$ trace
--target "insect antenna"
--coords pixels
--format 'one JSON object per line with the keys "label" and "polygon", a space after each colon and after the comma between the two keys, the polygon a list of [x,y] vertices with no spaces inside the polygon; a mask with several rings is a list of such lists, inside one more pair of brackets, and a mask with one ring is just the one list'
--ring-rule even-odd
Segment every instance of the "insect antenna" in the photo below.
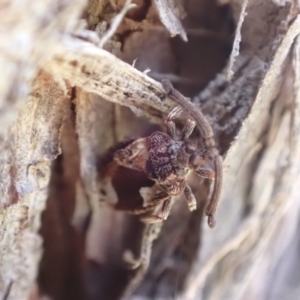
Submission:
{"label": "insect antenna", "polygon": [[[174,88],[169,80],[162,80],[162,85],[165,90],[167,95],[175,102],[185,109],[189,114],[191,116],[192,116],[197,125],[201,135],[205,140],[208,139],[212,139],[213,141],[213,132],[211,127],[207,120],[200,110],[191,102],[189,101],[190,99],[185,97],[179,92]],[[214,142],[212,146],[213,147],[214,146]]]}
{"label": "insect antenna", "polygon": [[223,178],[223,176],[222,159],[220,155],[217,155],[214,160],[215,170],[215,178],[213,191],[212,196],[208,205],[207,206],[205,214],[208,216],[208,224],[211,228],[215,227],[216,223],[215,218],[214,218],[219,202],[221,194]]}
{"label": "insect antenna", "polygon": [[[204,146],[209,149],[213,149],[216,148],[214,139],[213,135],[213,131],[209,123],[205,117],[199,109],[191,102],[179,92],[174,88],[169,80],[162,80],[162,85],[168,96],[175,102],[185,109],[194,120],[196,123],[200,133],[201,137],[203,138]],[[212,196],[206,209],[206,214],[208,217],[208,224],[211,228],[215,227],[216,223],[214,216],[216,212],[219,201],[221,194],[222,185],[223,177],[222,158],[216,150],[213,159],[214,160],[215,176],[214,186]]]}

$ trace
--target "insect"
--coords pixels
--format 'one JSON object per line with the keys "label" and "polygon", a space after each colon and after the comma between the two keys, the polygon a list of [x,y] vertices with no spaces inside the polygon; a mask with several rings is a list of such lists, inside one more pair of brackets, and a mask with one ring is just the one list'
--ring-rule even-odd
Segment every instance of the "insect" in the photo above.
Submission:
{"label": "insect", "polygon": [[[148,186],[148,196],[140,190],[143,201],[142,208],[131,210],[135,214],[144,214],[155,210],[160,204],[160,208],[158,212],[144,216],[144,221],[149,222],[160,222],[167,219],[171,206],[172,197],[181,195],[183,193],[187,201],[188,206],[191,211],[196,210],[196,199],[186,181],[187,177],[190,172],[194,172],[201,177],[210,179],[214,181],[214,186],[211,198],[207,206],[205,213],[208,217],[208,225],[213,228],[216,223],[214,218],[221,193],[223,172],[222,167],[222,159],[215,145],[212,128],[202,113],[186,98],[176,90],[173,87],[169,81],[163,79],[162,84],[167,96],[180,105],[171,111],[166,120],[167,133],[157,131],[147,137],[134,140],[124,147],[114,152],[113,158],[117,165],[130,170],[134,170],[145,175],[153,184]],[[176,129],[174,121],[183,111],[184,109],[193,118],[188,120],[182,132],[181,138],[177,140],[175,135]],[[189,138],[196,124],[200,133],[200,138],[193,140]]]}
{"label": "insect", "polygon": [[[124,292],[124,296],[128,296],[138,285],[146,273],[150,260],[152,244],[159,234],[163,220],[167,219],[170,211],[172,198],[183,193],[187,201],[188,206],[191,211],[195,210],[197,205],[195,197],[186,181],[188,174],[193,171],[200,176],[214,181],[214,185],[212,195],[205,212],[208,217],[208,223],[210,227],[215,227],[214,217],[220,197],[222,185],[222,159],[216,148],[212,129],[204,116],[188,99],[175,90],[169,81],[161,81],[167,95],[180,106],[175,107],[168,116],[166,120],[167,133],[157,131],[144,138],[130,139],[117,144],[106,152],[99,161],[100,201],[109,204],[118,210],[130,212],[141,217],[139,218],[146,223],[142,236],[140,253],[138,258],[134,258],[130,250],[126,251],[125,260],[135,272]],[[176,127],[174,121],[185,109],[192,118],[187,121],[180,138],[176,137]],[[197,125],[200,134],[200,138],[193,140],[189,137]]]}

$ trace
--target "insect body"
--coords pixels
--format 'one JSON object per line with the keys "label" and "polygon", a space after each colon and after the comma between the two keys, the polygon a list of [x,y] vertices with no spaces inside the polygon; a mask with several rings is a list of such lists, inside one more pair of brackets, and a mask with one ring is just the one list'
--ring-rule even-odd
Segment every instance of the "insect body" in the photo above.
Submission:
{"label": "insect body", "polygon": [[[141,215],[141,220],[152,223],[166,220],[170,212],[172,197],[184,194],[191,212],[196,209],[196,200],[186,180],[189,173],[194,172],[201,177],[213,180],[214,184],[212,195],[205,212],[208,217],[208,223],[210,227],[215,227],[214,217],[220,197],[222,182],[222,159],[215,146],[212,129],[200,110],[193,105],[190,101],[173,88],[170,82],[164,80],[162,84],[166,91],[166,94],[180,106],[175,108],[168,116],[166,120],[167,133],[155,132],[146,138],[133,139],[120,143],[110,150],[106,156],[106,162],[100,166],[101,172],[101,183],[100,194],[117,209],[130,212],[137,215]],[[180,138],[176,138],[175,132],[176,130],[174,121],[185,109],[193,119],[189,119],[184,127]],[[193,141],[189,138],[196,124],[201,137]]]}
{"label": "insect body", "polygon": [[[206,119],[199,110],[186,98],[173,88],[170,82],[164,80],[162,83],[167,95],[180,106],[172,110],[166,120],[167,133],[155,132],[147,137],[120,142],[103,154],[99,162],[99,190],[100,200],[109,204],[118,210],[130,212],[140,216],[141,220],[146,222],[143,233],[139,258],[134,258],[130,250],[126,251],[124,257],[126,262],[136,269],[136,273],[131,279],[124,293],[124,297],[133,292],[144,276],[150,261],[152,243],[157,237],[161,228],[160,222],[167,219],[171,206],[172,198],[183,193],[187,201],[190,211],[196,210],[196,200],[186,180],[189,173],[194,172],[201,177],[215,181],[211,199],[206,209],[209,227],[215,227],[214,217],[220,196],[222,184],[222,160],[216,148],[212,130]],[[176,130],[174,121],[185,109],[192,118],[188,120],[179,139],[175,134]],[[197,125],[200,134],[200,138],[193,140],[189,137]]]}
{"label": "insect body", "polygon": [[[172,87],[171,83],[163,80],[162,84],[166,91],[167,95],[181,106],[175,108],[168,116],[166,122],[167,130],[167,134],[162,132],[155,132],[148,137],[137,139],[124,148],[117,150],[114,154],[114,161],[119,165],[129,169],[135,170],[144,174],[155,183],[154,187],[155,193],[147,199],[144,196],[144,200],[143,208],[134,210],[133,213],[139,214],[154,210],[160,204],[162,204],[159,212],[146,217],[145,220],[149,222],[163,221],[167,218],[170,210],[172,197],[184,194],[191,211],[196,209],[196,201],[191,189],[186,182],[187,175],[192,171],[202,177],[210,179],[215,181],[212,198],[206,210],[209,226],[214,228],[215,224],[214,216],[220,195],[222,182],[222,160],[216,148],[211,127],[205,118],[199,110],[183,96]],[[184,108],[194,118],[188,120],[184,128],[180,139],[176,140],[174,119],[182,113]],[[200,139],[194,140],[189,140],[189,138],[196,124],[197,125],[201,135]]]}

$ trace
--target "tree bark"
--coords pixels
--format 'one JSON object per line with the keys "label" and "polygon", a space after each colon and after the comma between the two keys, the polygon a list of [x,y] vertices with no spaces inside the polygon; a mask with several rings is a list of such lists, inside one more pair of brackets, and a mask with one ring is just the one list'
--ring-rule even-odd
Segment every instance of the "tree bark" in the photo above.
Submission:
{"label": "tree bark", "polygon": [[[125,290],[131,289],[132,279],[140,275],[142,280],[127,298],[132,299],[299,299],[299,223],[300,141],[299,137],[300,123],[300,18],[297,2],[252,0],[134,1],[136,8],[124,1],[49,0],[45,1],[7,1],[0,7],[1,17],[0,67],[3,74],[0,86],[0,149],[0,299],[120,299]],[[197,198],[198,209],[190,214],[182,198],[174,202],[169,219],[156,229],[161,233],[154,242],[149,268],[146,261],[141,271],[126,268],[123,255],[130,250],[136,257],[143,245],[143,232],[151,230],[137,218],[99,203],[101,182],[99,162],[108,148],[129,137],[146,136],[156,130],[164,130],[164,117],[175,105],[166,95],[159,81],[167,77],[184,95],[189,96],[208,119],[214,131],[219,150],[224,160],[224,180],[221,203],[217,215],[217,227],[212,230],[207,226],[203,213],[210,188],[208,182],[191,175],[189,182]]]}

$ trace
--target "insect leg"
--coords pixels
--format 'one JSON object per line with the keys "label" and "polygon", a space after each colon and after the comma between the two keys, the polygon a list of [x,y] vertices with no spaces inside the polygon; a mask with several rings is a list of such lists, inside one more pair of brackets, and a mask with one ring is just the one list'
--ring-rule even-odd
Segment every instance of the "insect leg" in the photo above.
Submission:
{"label": "insect leg", "polygon": [[172,199],[170,198],[166,200],[163,204],[161,210],[159,214],[159,218],[160,217],[164,220],[166,220],[168,217],[170,212]]}
{"label": "insect leg", "polygon": [[184,194],[186,198],[190,211],[196,210],[197,206],[197,203],[194,195],[191,189],[187,184],[184,190]]}
{"label": "insect leg", "polygon": [[210,165],[206,164],[207,165],[204,165],[194,171],[198,174],[196,175],[198,175],[203,178],[208,178],[206,179],[214,180],[215,178],[215,169],[213,169]]}
{"label": "insect leg", "polygon": [[[159,213],[155,213],[147,214],[146,215],[141,217],[140,220],[146,223],[154,223],[161,222],[167,219],[170,210],[171,204],[171,200],[170,196],[167,192],[163,191],[164,192],[160,192],[152,198],[150,200],[146,207],[144,207],[144,211],[147,210],[147,212],[155,209],[159,204],[163,202],[162,206]],[[142,209],[138,211],[141,214]]]}
{"label": "insect leg", "polygon": [[182,140],[187,140],[193,131],[195,127],[196,124],[194,120],[188,119],[188,120],[182,132]]}
{"label": "insect leg", "polygon": [[115,162],[119,165],[127,168],[132,169],[139,171],[144,171],[143,168],[143,162],[146,158],[148,152],[144,150],[147,148],[147,140],[146,138],[142,138],[136,140],[123,149],[120,149],[115,152],[113,157]]}
{"label": "insect leg", "polygon": [[158,205],[167,200],[171,197],[169,195],[166,191],[161,191],[163,192],[159,192],[153,197],[148,200],[147,201],[144,205],[144,207],[136,209],[129,211],[130,212],[137,215],[143,214],[150,211],[155,209]]}
{"label": "insect leg", "polygon": [[216,223],[215,218],[214,218],[219,202],[221,194],[223,177],[222,160],[221,155],[220,157],[219,155],[215,157],[215,178],[213,191],[211,199],[207,206],[205,214],[208,216],[208,224],[211,228],[215,227]]}
{"label": "insect leg", "polygon": [[177,106],[170,112],[165,122],[165,123],[167,127],[167,131],[170,137],[173,139],[175,138],[175,131],[176,127],[174,121],[174,119],[180,116],[183,111],[183,109],[179,106]]}
{"label": "insect leg", "polygon": [[146,223],[159,223],[165,221],[168,217],[171,207],[171,198],[165,200],[158,214],[152,214],[146,215],[141,217],[140,220]]}
{"label": "insect leg", "polygon": [[201,135],[205,140],[209,146],[213,147],[214,146],[213,131],[209,123],[205,117],[202,113],[189,99],[185,97],[175,89],[174,88],[169,80],[162,80],[162,85],[167,95],[175,102],[179,105],[180,105],[192,116],[195,121],[197,125]]}

